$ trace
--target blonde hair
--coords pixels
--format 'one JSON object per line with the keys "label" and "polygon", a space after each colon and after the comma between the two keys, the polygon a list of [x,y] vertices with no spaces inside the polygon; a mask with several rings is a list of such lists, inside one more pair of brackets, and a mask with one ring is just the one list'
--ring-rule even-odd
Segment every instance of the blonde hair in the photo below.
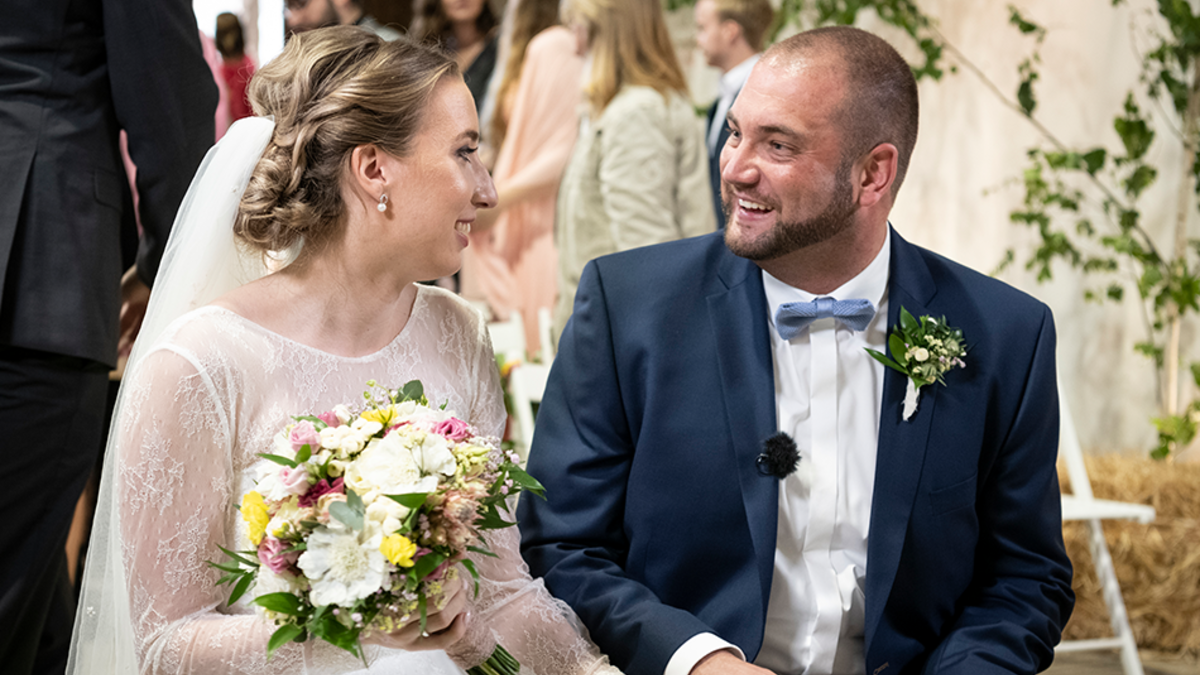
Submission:
{"label": "blonde hair", "polygon": [[514,13],[509,53],[495,98],[497,112],[493,114],[489,142],[494,147],[499,148],[507,131],[508,121],[500,111],[504,101],[511,91],[518,85],[529,44],[536,35],[548,28],[558,24],[559,0],[509,0],[513,2],[519,2]]}
{"label": "blonde hair", "polygon": [[341,223],[345,208],[341,193],[343,176],[354,147],[371,144],[396,157],[406,156],[435,87],[444,78],[459,73],[455,62],[442,51],[417,43],[405,37],[388,43],[367,29],[351,26],[336,26],[293,35],[283,52],[254,75],[246,92],[256,115],[275,117],[275,132],[254,171],[241,201],[233,231],[242,242],[261,251],[283,251],[303,240],[307,244],[323,242]]}
{"label": "blonde hair", "polygon": [[586,23],[592,60],[592,70],[584,92],[597,116],[626,85],[649,86],[665,96],[673,90],[687,97],[687,84],[675,53],[667,30],[660,0],[565,0],[563,10],[564,24]]}
{"label": "blonde hair", "polygon": [[768,0],[713,0],[719,20],[732,20],[741,27],[743,37],[748,45],[756,52],[762,51],[765,37],[774,20],[774,10]]}

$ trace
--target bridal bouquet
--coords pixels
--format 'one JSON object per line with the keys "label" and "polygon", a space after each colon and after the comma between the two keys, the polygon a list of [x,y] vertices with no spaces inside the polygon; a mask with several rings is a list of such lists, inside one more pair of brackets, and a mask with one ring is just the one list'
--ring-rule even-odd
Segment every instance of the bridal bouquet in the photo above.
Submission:
{"label": "bridal bouquet", "polygon": [[[273,452],[260,454],[264,460],[255,489],[244,496],[239,509],[247,525],[250,550],[232,551],[222,548],[229,560],[210,564],[226,574],[216,583],[232,585],[230,605],[255,584],[259,593],[252,601],[278,627],[267,644],[269,656],[285,643],[318,637],[363,658],[359,636],[391,631],[416,620],[424,632],[428,612],[445,604],[444,584],[456,577],[458,562],[478,581],[477,571],[465,554],[469,551],[490,556],[480,531],[514,525],[502,516],[507,497],[524,489],[542,495],[542,486],[519,467],[515,453],[502,452],[497,439],[478,437],[471,426],[448,410],[431,408],[419,380],[393,391],[369,382],[360,411],[341,404],[319,415],[298,416],[275,436]],[[516,674],[520,665],[499,645],[494,654],[471,674]]]}

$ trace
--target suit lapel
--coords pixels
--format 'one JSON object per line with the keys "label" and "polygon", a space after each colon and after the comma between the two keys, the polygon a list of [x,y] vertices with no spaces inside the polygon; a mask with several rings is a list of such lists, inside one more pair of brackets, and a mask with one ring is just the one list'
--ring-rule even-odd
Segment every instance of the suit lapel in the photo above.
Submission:
{"label": "suit lapel", "polygon": [[724,250],[718,274],[726,289],[708,297],[709,315],[715,339],[721,384],[717,395],[723,399],[731,444],[736,456],[740,485],[758,565],[762,591],[762,618],[764,621],[773,573],[778,510],[778,480],[767,479],[758,472],[756,461],[763,441],[777,431],[773,370],[766,302],[758,266]]}
{"label": "suit lapel", "polygon": [[[894,581],[910,517],[913,509],[936,404],[938,386],[931,386],[921,389],[917,412],[907,421],[902,420],[902,405],[907,384],[906,376],[889,368],[885,373],[869,534],[866,588],[865,634],[869,645]],[[893,229],[888,291],[888,331],[899,323],[900,309],[904,307],[915,316],[932,313],[927,307],[937,290],[929,271],[917,248],[904,241]]]}

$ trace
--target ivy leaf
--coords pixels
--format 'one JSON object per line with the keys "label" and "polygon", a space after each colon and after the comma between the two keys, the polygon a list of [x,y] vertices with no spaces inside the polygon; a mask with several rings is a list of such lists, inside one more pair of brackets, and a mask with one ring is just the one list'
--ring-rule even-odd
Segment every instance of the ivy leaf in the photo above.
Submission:
{"label": "ivy leaf", "polygon": [[1136,200],[1145,189],[1155,180],[1157,173],[1156,169],[1148,165],[1141,164],[1129,177],[1122,181],[1124,187],[1132,199]]}
{"label": "ivy leaf", "polygon": [[1104,166],[1107,156],[1107,151],[1103,148],[1096,148],[1084,154],[1082,158],[1086,165],[1086,169],[1089,174],[1094,175]]}

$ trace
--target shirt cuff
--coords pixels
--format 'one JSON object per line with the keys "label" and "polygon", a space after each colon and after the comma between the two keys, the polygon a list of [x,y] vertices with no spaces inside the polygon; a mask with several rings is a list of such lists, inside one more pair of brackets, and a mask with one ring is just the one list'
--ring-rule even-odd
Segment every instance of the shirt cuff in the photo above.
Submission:
{"label": "shirt cuff", "polygon": [[669,660],[663,675],[689,675],[694,666],[711,653],[724,649],[732,650],[744,662],[745,654],[736,646],[711,633],[700,633],[692,637],[680,646]]}

